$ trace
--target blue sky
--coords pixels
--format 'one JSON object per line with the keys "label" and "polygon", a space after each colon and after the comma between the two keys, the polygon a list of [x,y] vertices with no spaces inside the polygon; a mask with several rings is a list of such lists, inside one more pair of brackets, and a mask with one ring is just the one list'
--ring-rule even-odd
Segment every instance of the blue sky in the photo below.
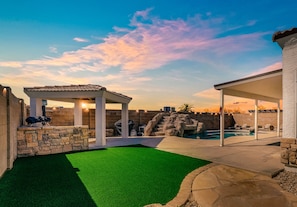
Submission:
{"label": "blue sky", "polygon": [[[296,27],[296,15],[297,1],[290,0],[278,1],[274,0],[248,1],[218,1],[182,0],[161,1],[153,0],[141,1],[137,0],[89,1],[68,0],[62,1],[55,0],[47,1],[28,0],[24,1],[5,1],[0,2],[0,85],[10,86],[17,97],[24,98],[28,105],[28,98],[23,92],[23,87],[52,85],[87,84],[99,84],[112,91],[120,92],[133,98],[129,106],[130,109],[158,110],[166,106],[178,107],[185,103],[191,104],[199,111],[207,109],[212,110],[219,107],[219,94],[213,89],[213,85],[258,73],[281,68],[282,52],[279,46],[271,41],[274,32]],[[226,106],[232,107],[233,102],[245,102],[238,98],[229,97]]]}

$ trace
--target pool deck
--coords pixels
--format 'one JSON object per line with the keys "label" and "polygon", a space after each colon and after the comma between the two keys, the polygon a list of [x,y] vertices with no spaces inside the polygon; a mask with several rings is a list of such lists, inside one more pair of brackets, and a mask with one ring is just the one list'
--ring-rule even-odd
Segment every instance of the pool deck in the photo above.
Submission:
{"label": "pool deck", "polygon": [[[176,197],[164,206],[182,206],[185,202],[189,200],[194,203],[188,206],[201,206],[205,207],[220,206],[236,207],[238,206],[245,207],[280,206],[297,207],[297,197],[290,193],[283,191],[272,177],[284,169],[283,165],[280,161],[280,148],[277,144],[281,138],[276,136],[276,133],[270,132],[259,134],[259,139],[255,140],[253,136],[244,136],[232,137],[225,139],[225,147],[219,147],[219,140],[191,139],[176,137],[172,136],[168,137],[152,137],[108,138],[106,147],[140,144],[160,150],[207,160],[214,163],[195,170],[186,176]],[[97,148],[94,144],[90,144],[91,149]],[[147,206],[163,206],[160,204],[153,204]]]}
{"label": "pool deck", "polygon": [[[194,139],[171,136],[161,137],[141,137],[119,138],[107,138],[107,142],[105,147],[120,146],[139,144],[155,148],[160,150],[206,160],[219,164],[227,165],[271,176],[277,173],[285,167],[280,162],[280,146],[271,145],[280,141],[280,137],[275,137],[276,133],[268,132],[264,134],[259,134],[259,139],[255,140],[253,136],[236,136],[225,139],[225,147],[220,147],[220,141],[218,140]],[[91,149],[102,148],[100,147],[96,147],[94,143],[90,143],[89,148]]]}
{"label": "pool deck", "polygon": [[181,138],[173,137],[166,137],[157,147],[157,149],[202,159],[208,160],[215,163],[231,166],[271,176],[273,176],[285,167],[280,162],[280,146],[269,145],[280,141],[280,137],[268,137],[272,134],[260,134],[258,140],[255,140],[253,136],[242,136],[232,137],[225,139],[225,147],[219,147],[219,140],[188,140],[190,139],[182,140]]}

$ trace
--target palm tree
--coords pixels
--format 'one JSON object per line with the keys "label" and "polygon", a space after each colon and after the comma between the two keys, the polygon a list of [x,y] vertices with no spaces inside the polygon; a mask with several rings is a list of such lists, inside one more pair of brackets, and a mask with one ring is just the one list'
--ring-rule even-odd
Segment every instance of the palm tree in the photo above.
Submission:
{"label": "palm tree", "polygon": [[192,110],[193,106],[189,104],[185,103],[183,105],[179,107],[179,112],[192,112]]}

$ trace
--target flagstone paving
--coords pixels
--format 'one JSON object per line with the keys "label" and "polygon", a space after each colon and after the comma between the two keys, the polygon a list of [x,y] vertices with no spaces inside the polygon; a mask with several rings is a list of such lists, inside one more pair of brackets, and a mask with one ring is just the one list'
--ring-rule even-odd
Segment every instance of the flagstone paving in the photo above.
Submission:
{"label": "flagstone paving", "polygon": [[283,191],[277,182],[268,176],[224,165],[217,165],[208,169],[197,175],[192,184],[192,193],[195,200],[200,206],[205,207],[267,207],[297,207],[297,197],[290,193]]}

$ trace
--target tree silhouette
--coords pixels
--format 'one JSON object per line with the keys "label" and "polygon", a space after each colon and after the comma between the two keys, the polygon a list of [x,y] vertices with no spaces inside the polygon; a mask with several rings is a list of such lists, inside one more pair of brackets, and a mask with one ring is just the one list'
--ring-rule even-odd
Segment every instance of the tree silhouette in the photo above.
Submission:
{"label": "tree silhouette", "polygon": [[179,112],[192,112],[192,110],[193,106],[189,104],[185,103],[183,105],[179,107]]}

